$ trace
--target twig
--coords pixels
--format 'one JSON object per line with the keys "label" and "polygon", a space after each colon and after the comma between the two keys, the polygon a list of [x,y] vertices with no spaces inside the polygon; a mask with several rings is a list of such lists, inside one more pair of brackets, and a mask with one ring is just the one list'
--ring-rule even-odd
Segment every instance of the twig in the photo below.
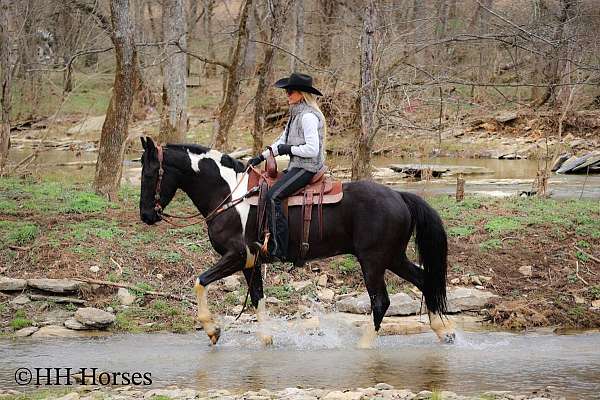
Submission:
{"label": "twig", "polygon": [[29,251],[30,249],[30,247],[24,247],[13,245],[8,245],[9,249],[13,250],[24,251]]}
{"label": "twig", "polygon": [[195,300],[190,299],[170,293],[163,292],[157,291],[145,290],[130,284],[117,283],[106,281],[93,279],[89,278],[78,277],[73,279],[91,284],[95,284],[115,287],[131,289],[136,291],[140,291],[148,295],[158,296],[170,298],[181,301],[186,301],[191,303],[196,304]]}
{"label": "twig", "polygon": [[585,251],[577,246],[574,246],[574,248],[591,259],[592,260],[598,263],[600,263],[600,259],[597,258]]}
{"label": "twig", "polygon": [[582,278],[579,274],[579,263],[576,259],[576,277],[582,281],[586,286],[589,286],[589,283]]}

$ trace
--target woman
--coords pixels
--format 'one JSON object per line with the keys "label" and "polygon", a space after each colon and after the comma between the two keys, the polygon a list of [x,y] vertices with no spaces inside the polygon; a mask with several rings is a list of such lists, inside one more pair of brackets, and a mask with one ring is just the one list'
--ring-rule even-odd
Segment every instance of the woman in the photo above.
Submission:
{"label": "woman", "polygon": [[[288,240],[288,225],[282,207],[283,199],[305,186],[324,165],[325,154],[323,146],[326,133],[326,125],[324,117],[315,100],[315,95],[322,96],[321,92],[312,86],[313,80],[308,74],[292,73],[289,77],[278,80],[274,86],[286,90],[290,111],[290,117],[285,129],[278,139],[270,146],[275,156],[282,155],[290,155],[289,165],[282,178],[273,185],[266,195],[268,224],[270,228],[271,236],[268,246],[270,259],[283,261],[287,260]],[[249,160],[248,165],[256,166],[266,159],[269,154],[269,148],[261,154]]]}

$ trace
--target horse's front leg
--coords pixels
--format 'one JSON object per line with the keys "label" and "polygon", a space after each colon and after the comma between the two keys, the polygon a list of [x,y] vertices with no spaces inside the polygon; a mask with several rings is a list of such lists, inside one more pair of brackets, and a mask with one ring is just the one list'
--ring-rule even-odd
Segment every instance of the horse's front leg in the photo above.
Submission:
{"label": "horse's front leg", "polygon": [[207,335],[208,335],[213,345],[216,344],[220,336],[220,329],[213,319],[208,306],[207,287],[210,283],[231,275],[236,272],[242,269],[244,262],[245,253],[235,252],[228,252],[212,267],[200,275],[197,279],[195,285],[195,290],[197,301],[198,310],[197,317]]}
{"label": "horse's front leg", "polygon": [[250,295],[252,303],[256,310],[257,318],[259,324],[259,328],[257,334],[262,343],[266,346],[272,345],[273,341],[272,335],[270,334],[267,326],[266,326],[268,318],[266,311],[264,294],[263,293],[263,285],[261,269],[261,265],[259,264],[252,268],[246,269],[243,272],[250,291]]}

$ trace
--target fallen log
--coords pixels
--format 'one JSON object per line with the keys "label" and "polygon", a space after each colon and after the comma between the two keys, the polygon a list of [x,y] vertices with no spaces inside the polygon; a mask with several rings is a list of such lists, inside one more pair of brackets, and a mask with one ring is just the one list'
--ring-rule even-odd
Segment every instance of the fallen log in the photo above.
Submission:
{"label": "fallen log", "polygon": [[130,289],[136,291],[142,292],[146,295],[158,296],[170,298],[180,301],[185,301],[189,302],[193,304],[197,304],[195,300],[190,299],[177,295],[170,293],[157,291],[145,290],[138,287],[134,285],[129,284],[119,283],[94,279],[81,277],[77,277],[72,279],[91,284],[95,284],[100,285],[116,287]]}

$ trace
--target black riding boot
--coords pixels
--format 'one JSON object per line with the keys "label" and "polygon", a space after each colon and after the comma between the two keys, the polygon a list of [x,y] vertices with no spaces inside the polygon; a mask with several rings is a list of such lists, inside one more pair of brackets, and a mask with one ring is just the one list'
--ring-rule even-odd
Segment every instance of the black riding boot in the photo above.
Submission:
{"label": "black riding boot", "polygon": [[289,237],[288,222],[283,212],[282,202],[285,198],[307,185],[313,177],[315,173],[299,168],[293,168],[283,174],[285,175],[273,185],[268,192],[266,198],[268,208],[267,213],[268,222],[271,233],[271,238],[268,245],[269,255],[282,261],[287,261],[289,258],[288,247]]}

